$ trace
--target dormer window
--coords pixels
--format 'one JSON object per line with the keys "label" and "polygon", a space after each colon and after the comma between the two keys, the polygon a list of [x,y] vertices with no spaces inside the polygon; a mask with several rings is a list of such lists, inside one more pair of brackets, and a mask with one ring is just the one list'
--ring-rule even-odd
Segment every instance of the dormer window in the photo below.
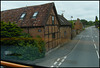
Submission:
{"label": "dormer window", "polygon": [[32,17],[32,18],[36,18],[38,14],[38,12],[35,12]]}
{"label": "dormer window", "polygon": [[21,19],[23,19],[25,17],[26,13],[23,13],[20,18]]}

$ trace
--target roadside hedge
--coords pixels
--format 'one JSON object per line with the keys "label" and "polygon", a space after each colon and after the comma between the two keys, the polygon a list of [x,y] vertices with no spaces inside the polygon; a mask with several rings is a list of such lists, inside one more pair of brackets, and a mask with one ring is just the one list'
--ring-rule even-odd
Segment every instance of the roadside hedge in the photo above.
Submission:
{"label": "roadside hedge", "polygon": [[[0,23],[1,27],[0,28],[1,33],[0,37],[1,35],[1,41],[0,39],[1,45],[1,58],[7,59],[18,60],[18,59],[21,60],[34,60],[38,58],[44,57],[45,55],[46,50],[45,47],[45,43],[40,36],[35,37],[37,38],[32,38],[32,36],[30,36],[30,34],[22,32],[22,29],[19,27],[13,22],[8,22],[8,23],[1,21]],[[13,53],[9,55],[5,55],[5,51],[9,51]]]}
{"label": "roadside hedge", "polygon": [[13,52],[14,53],[21,54],[21,56],[17,56],[13,55],[5,56],[6,59],[14,59],[17,60],[15,59],[24,60],[33,60],[41,58],[45,56],[45,50],[46,52],[45,47],[45,42],[40,38],[34,38],[36,39],[30,38],[18,38],[14,37],[12,38],[1,38],[1,45],[4,46],[8,47],[8,49],[6,50]]}

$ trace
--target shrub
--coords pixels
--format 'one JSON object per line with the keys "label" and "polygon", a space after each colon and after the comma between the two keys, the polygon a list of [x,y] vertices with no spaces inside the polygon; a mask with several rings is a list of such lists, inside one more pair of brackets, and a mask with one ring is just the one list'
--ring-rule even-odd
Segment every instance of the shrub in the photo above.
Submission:
{"label": "shrub", "polygon": [[[14,52],[13,53],[13,54],[2,58],[15,59],[30,60],[34,60],[38,58],[44,57],[45,55],[45,51],[46,51],[45,47],[45,43],[40,36],[35,37],[37,38],[33,38],[27,33],[22,33],[22,29],[20,27],[16,27],[18,26],[14,23],[8,22],[9,23],[3,22],[1,22],[1,40],[0,41],[2,46],[7,46],[7,50],[10,51]],[[21,56],[16,56],[19,55],[20,55],[21,53]]]}
{"label": "shrub", "polygon": [[[11,46],[14,48],[12,48],[7,49],[15,53],[23,55],[21,56],[17,56],[17,58],[15,59],[26,60],[34,60],[38,58],[41,58],[45,56],[45,51],[46,51],[45,47],[45,43],[42,39],[41,41],[41,38],[34,39],[30,38],[18,38],[15,37],[11,38],[1,38],[1,42],[3,46],[9,45],[11,47]],[[8,58],[13,59],[16,57],[10,57],[12,56],[8,57]]]}
{"label": "shrub", "polygon": [[1,38],[6,38],[15,37],[19,37],[21,35],[22,29],[19,27],[14,23],[8,22],[9,23],[4,22],[0,22],[1,27],[0,28],[1,34]]}

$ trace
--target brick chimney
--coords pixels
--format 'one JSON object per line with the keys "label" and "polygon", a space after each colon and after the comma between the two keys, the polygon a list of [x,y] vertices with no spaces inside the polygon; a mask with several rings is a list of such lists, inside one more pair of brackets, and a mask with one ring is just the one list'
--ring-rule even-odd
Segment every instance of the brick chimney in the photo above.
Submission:
{"label": "brick chimney", "polygon": [[78,17],[77,20],[80,20]]}
{"label": "brick chimney", "polygon": [[64,17],[63,13],[62,12],[61,16]]}

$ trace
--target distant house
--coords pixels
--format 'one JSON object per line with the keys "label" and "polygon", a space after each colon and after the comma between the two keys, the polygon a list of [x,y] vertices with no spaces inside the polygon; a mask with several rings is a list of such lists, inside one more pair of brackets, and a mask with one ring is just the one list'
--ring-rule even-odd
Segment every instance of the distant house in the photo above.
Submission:
{"label": "distant house", "polygon": [[83,25],[79,18],[77,18],[77,20],[74,24],[74,29],[75,29],[77,34],[81,32],[79,31],[82,31],[83,27]]}
{"label": "distant house", "polygon": [[46,4],[34,6],[24,7],[10,10],[2,11],[1,14],[1,21],[10,22],[14,22],[20,27],[23,29],[23,32],[29,33],[33,38],[37,36],[38,35],[42,37],[42,39],[44,39],[46,43],[46,51],[48,51],[53,48],[57,47],[60,43],[60,33],[59,24],[60,26],[58,19],[57,13],[54,3],[48,3]]}
{"label": "distant house", "polygon": [[71,23],[68,22],[66,18],[62,15],[58,15],[58,16],[60,23],[60,32],[61,44],[62,44],[69,41],[70,39],[71,41]]}

